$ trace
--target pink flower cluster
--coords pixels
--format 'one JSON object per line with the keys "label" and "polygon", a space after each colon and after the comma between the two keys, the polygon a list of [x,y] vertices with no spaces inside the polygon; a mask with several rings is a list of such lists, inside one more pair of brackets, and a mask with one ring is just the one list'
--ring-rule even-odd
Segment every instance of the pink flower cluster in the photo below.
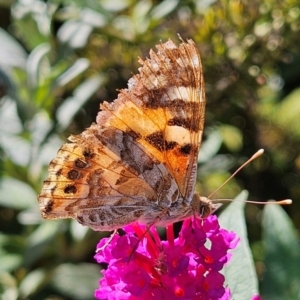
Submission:
{"label": "pink flower cluster", "polygon": [[221,229],[216,216],[210,216],[206,219],[191,218],[184,221],[178,237],[174,239],[173,226],[167,227],[167,241],[161,240],[155,227],[147,231],[145,227],[135,223],[123,228],[126,234],[122,236],[114,235],[111,241],[104,247],[108,240],[103,238],[97,246],[98,251],[95,257],[98,263],[108,263],[107,270],[102,271],[103,277],[100,281],[100,288],[94,292],[96,299],[124,299],[160,300],[164,299],[173,300],[211,300],[220,299],[224,300],[230,298],[230,290],[224,286],[225,278],[220,272],[231,256],[228,251],[236,247],[239,240],[234,233]]}

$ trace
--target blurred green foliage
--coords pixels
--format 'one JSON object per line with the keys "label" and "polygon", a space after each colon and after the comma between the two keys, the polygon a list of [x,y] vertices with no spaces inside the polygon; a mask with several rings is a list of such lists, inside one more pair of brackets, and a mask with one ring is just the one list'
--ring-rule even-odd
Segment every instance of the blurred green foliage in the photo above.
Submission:
{"label": "blurred green foliage", "polygon": [[[232,198],[245,188],[250,192],[250,200],[293,198],[294,204],[286,209],[293,223],[281,209],[269,206],[262,215],[259,206],[246,205],[246,222],[261,293],[267,299],[299,299],[299,257],[300,249],[297,231],[300,227],[300,150],[300,50],[299,46],[300,20],[299,0],[254,0],[250,2],[238,0],[201,1],[197,0],[132,1],[124,0],[76,1],[0,0],[0,152],[1,156],[0,217],[0,293],[4,299],[93,299],[93,291],[98,286],[99,268],[93,261],[94,246],[104,233],[96,233],[72,221],[44,221],[40,216],[36,199],[47,170],[47,165],[70,133],[79,133],[94,121],[101,101],[116,99],[117,89],[125,88],[128,78],[138,69],[137,56],[145,57],[154,45],[169,38],[178,41],[177,32],[184,38],[193,38],[198,46],[203,60],[207,98],[206,128],[199,163],[197,190],[206,195],[215,190],[240,163],[260,148],[265,148],[266,154],[250,165],[218,193],[217,198]],[[226,213],[228,221],[235,218],[234,214]],[[240,260],[251,252],[240,253]],[[243,229],[240,233],[245,238],[248,233]]]}

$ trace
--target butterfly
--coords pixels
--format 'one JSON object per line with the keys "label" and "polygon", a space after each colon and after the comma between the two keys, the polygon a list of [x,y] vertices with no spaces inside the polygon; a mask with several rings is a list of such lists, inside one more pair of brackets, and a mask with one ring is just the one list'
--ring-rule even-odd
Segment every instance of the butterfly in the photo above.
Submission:
{"label": "butterfly", "polygon": [[141,66],[138,73],[129,80],[127,89],[121,90],[117,99],[110,103],[104,102],[100,107],[96,122],[80,134],[70,136],[69,141],[60,148],[56,157],[50,163],[48,171],[50,176],[45,180],[38,200],[42,216],[47,219],[74,218],[80,223],[98,231],[113,230],[137,221],[141,224],[163,226],[194,216],[205,218],[220,206],[194,192],[197,170],[197,158],[204,126],[205,108],[205,93],[202,67],[198,49],[192,40],[182,41],[178,47],[170,38],[167,42],[156,45],[157,51],[150,50],[150,57],[144,60],[138,59]]}

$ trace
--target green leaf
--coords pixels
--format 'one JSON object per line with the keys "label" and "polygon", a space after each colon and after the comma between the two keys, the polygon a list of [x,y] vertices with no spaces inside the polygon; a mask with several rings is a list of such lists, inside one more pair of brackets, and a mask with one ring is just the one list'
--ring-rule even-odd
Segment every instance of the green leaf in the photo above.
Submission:
{"label": "green leaf", "polygon": [[51,4],[49,3],[43,3],[38,0],[34,0],[30,1],[16,1],[13,6],[11,10],[12,18],[12,23],[14,27],[14,32],[18,32],[18,36],[29,49],[33,49],[37,46],[45,42],[50,42],[51,38],[51,34],[50,31],[52,27],[51,22],[52,15],[55,11],[57,6],[52,0]]}
{"label": "green leaf", "polygon": [[88,100],[99,88],[104,82],[104,76],[99,75],[95,75],[85,81],[76,88],[73,96],[66,99],[62,105],[58,109],[56,115],[59,125],[60,130],[65,129],[70,123],[76,114]]}
{"label": "green leaf", "polygon": [[35,292],[36,292],[38,288],[42,283],[44,280],[46,276],[45,270],[37,269],[32,271],[21,281],[19,288],[19,292],[23,300],[29,296]]}
{"label": "green leaf", "polygon": [[153,5],[152,1],[147,0],[143,0],[136,3],[137,4],[133,7],[132,18],[133,20],[138,21],[142,19],[143,20],[144,20],[149,17],[149,12]]}
{"label": "green leaf", "polygon": [[0,275],[0,293],[1,299],[6,300],[6,299],[10,300],[14,300],[18,299],[18,295],[17,280],[10,274],[5,272],[1,272]]}
{"label": "green leaf", "polygon": [[268,205],[264,208],[262,221],[263,229],[263,241],[265,252],[265,257],[264,261],[265,265],[265,272],[261,287],[263,298],[272,300],[287,299],[299,299],[300,291],[300,251],[299,238],[296,233],[296,230],[288,216],[285,212],[282,207],[274,205]]}
{"label": "green leaf", "polygon": [[77,76],[87,69],[88,68],[90,64],[88,59],[82,58],[80,58],[66,71],[60,76],[57,79],[55,85],[58,86],[64,86],[67,84]]}
{"label": "green leaf", "polygon": [[30,145],[29,141],[22,137],[17,135],[11,134],[3,133],[1,137],[0,138],[0,144],[6,155],[14,164],[15,165],[24,166],[24,167],[28,164],[30,156]]}
{"label": "green leaf", "polygon": [[[16,103],[13,99],[9,97],[2,98],[2,100],[0,114],[0,121],[1,135],[4,134],[10,135],[19,134],[24,130],[21,122],[18,115],[17,111],[17,107]],[[0,142],[2,142],[1,137],[0,138]]]}
{"label": "green leaf", "polygon": [[271,115],[272,119],[277,126],[293,136],[299,140],[300,134],[300,130],[298,121],[300,117],[300,105],[299,101],[300,93],[300,88],[296,88],[298,89],[293,90],[289,95],[284,98],[276,108],[276,114]]}
{"label": "green leaf", "polygon": [[[44,110],[40,110],[37,114],[35,114],[31,121],[32,125],[31,124],[32,142],[33,146],[34,144],[34,149],[31,150],[33,151],[37,151],[37,153],[40,149],[39,148],[42,143],[45,142],[50,132],[53,127],[53,121],[49,119]],[[37,155],[35,152],[33,155],[35,158]]]}
{"label": "green leaf", "polygon": [[101,3],[105,10],[113,12],[118,12],[122,10],[124,10],[129,7],[130,7],[131,2],[128,0],[123,0],[113,1],[113,2],[110,0],[102,0]]}
{"label": "green leaf", "polygon": [[295,139],[299,139],[300,135],[300,129],[298,121],[300,117],[300,103],[299,99],[300,95],[300,88],[296,88],[283,99],[277,103],[274,99],[272,102],[265,100],[260,103],[256,110],[260,117],[268,120],[270,126],[275,126],[275,128],[280,128],[281,131],[285,132]]}
{"label": "green leaf", "polygon": [[1,273],[4,271],[12,271],[20,267],[22,263],[22,255],[17,254],[1,253],[0,252],[1,256],[0,273]]}
{"label": "green leaf", "polygon": [[85,23],[80,20],[79,21],[75,20],[69,20],[63,24],[59,30],[58,35],[60,42],[68,45],[72,48],[75,49],[84,47],[87,43],[87,41],[93,29],[93,27],[89,24]]}
{"label": "green leaf", "polygon": [[232,202],[222,213],[219,218],[219,221],[222,227],[230,231],[234,231],[240,240],[236,248],[231,251],[233,255],[229,263],[225,266],[224,271],[226,282],[232,293],[232,299],[251,299],[251,297],[258,293],[258,283],[253,260],[248,240],[244,214],[244,210],[245,202],[237,202],[246,200],[248,196],[248,192],[243,191],[235,198],[236,202]]}
{"label": "green leaf", "polygon": [[96,10],[88,8],[81,8],[80,11],[80,18],[82,21],[83,22],[88,24],[94,27],[95,28],[99,28],[104,27],[107,23],[107,16],[104,15],[108,15],[103,9],[101,13],[96,11]]}
{"label": "green leaf", "polygon": [[218,130],[212,130],[208,135],[205,141],[202,143],[201,148],[200,154],[198,160],[199,163],[202,163],[210,161],[217,153],[219,150],[221,146],[223,141],[221,136]]}
{"label": "green leaf", "polygon": [[27,247],[24,256],[24,265],[29,268],[34,262],[38,260],[45,250],[53,240],[59,231],[62,223],[63,222],[55,221],[48,221],[42,222],[40,226],[28,237],[27,242]]}
{"label": "green leaf", "polygon": [[90,299],[94,299],[94,292],[99,286],[98,282],[101,277],[100,270],[98,266],[94,264],[83,263],[75,265],[66,263],[61,265],[57,267],[53,275],[52,284],[55,289],[60,292],[64,295],[76,300],[80,300],[84,299],[88,300]]}
{"label": "green leaf", "polygon": [[168,15],[173,11],[175,10],[180,1],[178,0],[171,0],[173,1],[168,0],[164,0],[157,5],[155,7],[152,11],[151,14],[152,19],[158,20],[163,18]]}
{"label": "green leaf", "polygon": [[10,272],[15,270],[21,267],[23,260],[23,255],[25,238],[21,237],[22,236],[14,235],[10,234],[10,235],[0,233],[0,258],[1,256],[0,262],[1,260],[0,267],[0,273],[5,272],[5,271]]}
{"label": "green leaf", "polygon": [[228,149],[233,152],[240,151],[243,145],[243,137],[241,131],[236,127],[229,125],[222,124],[219,128],[219,130],[222,136],[223,140],[223,142]]}
{"label": "green leaf", "polygon": [[37,197],[36,193],[31,187],[31,186],[23,182],[13,178],[6,178],[4,177],[0,184],[0,205],[2,206],[20,210],[27,209],[33,207],[37,205],[36,197]]}
{"label": "green leaf", "polygon": [[4,30],[0,27],[0,47],[1,51],[0,60],[0,65],[4,66],[15,66],[20,68],[25,67],[27,56],[26,52],[23,48],[17,41],[15,38],[10,35]]}
{"label": "green leaf", "polygon": [[35,88],[39,85],[39,81],[41,77],[40,72],[42,60],[46,54],[50,52],[51,48],[49,44],[45,43],[38,46],[32,51],[28,57],[26,68],[27,69],[29,84],[31,88]]}

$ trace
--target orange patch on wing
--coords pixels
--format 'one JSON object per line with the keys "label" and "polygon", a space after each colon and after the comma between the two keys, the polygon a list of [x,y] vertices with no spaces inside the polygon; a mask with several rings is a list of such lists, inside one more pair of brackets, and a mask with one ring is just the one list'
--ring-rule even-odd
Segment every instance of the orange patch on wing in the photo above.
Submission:
{"label": "orange patch on wing", "polygon": [[[173,170],[174,174],[173,175],[179,187],[180,187],[184,188],[186,179],[185,174],[186,174],[187,166],[189,163],[191,159],[189,156],[183,155],[180,152],[178,147],[175,148],[167,152],[167,162],[171,170]],[[181,191],[182,195],[184,192],[182,189]]]}

